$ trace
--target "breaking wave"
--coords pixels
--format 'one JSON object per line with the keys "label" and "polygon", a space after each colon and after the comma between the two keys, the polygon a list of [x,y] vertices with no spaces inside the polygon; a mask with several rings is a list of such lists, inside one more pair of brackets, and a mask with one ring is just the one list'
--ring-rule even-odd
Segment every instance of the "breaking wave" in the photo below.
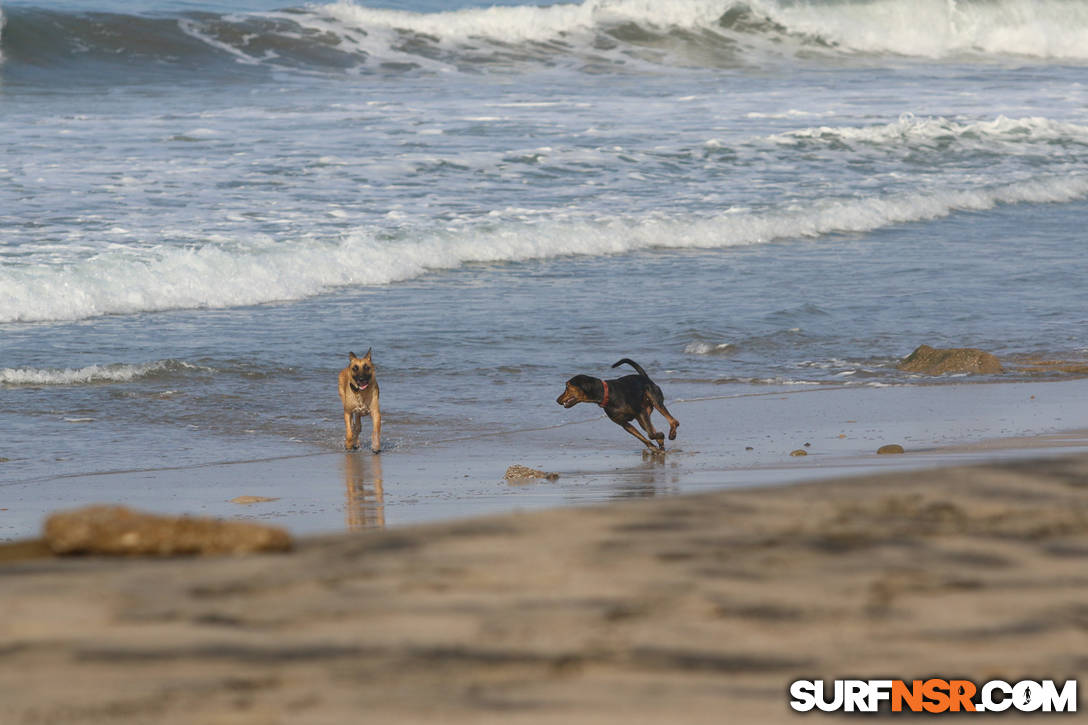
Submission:
{"label": "breaking wave", "polygon": [[1067,202],[1088,197],[1088,176],[1063,176],[971,189],[827,200],[769,210],[732,210],[707,218],[660,218],[589,221],[494,222],[455,230],[419,230],[398,235],[359,230],[326,242],[277,242],[265,239],[231,249],[212,244],[186,249],[171,247],[110,249],[85,260],[54,267],[6,265],[0,272],[0,322],[56,321],[161,310],[243,306],[306,298],[343,286],[388,284],[472,263],[501,263],[579,255],[614,255],[648,249],[712,249],[847,232],[865,232],[896,224],[937,219],[958,211],[990,209],[1001,204]]}
{"label": "breaking wave", "polygon": [[962,149],[999,152],[1004,144],[1046,144],[1050,153],[1054,152],[1054,146],[1088,146],[1088,126],[1040,117],[1009,118],[1002,115],[991,121],[963,123],[941,117],[918,118],[911,114],[904,114],[896,122],[862,127],[810,127],[782,133],[769,137],[773,141],[785,145],[807,142],[834,144],[881,146],[892,146],[896,148],[948,148],[954,146]]}
{"label": "breaking wave", "polygon": [[178,373],[193,372],[207,369],[183,361],[173,360],[161,360],[142,364],[123,364],[119,363],[87,366],[80,368],[0,368],[0,385],[11,386],[64,386],[129,382],[139,379],[157,377]]}
{"label": "breaking wave", "polygon": [[736,346],[732,343],[710,343],[703,341],[693,341],[684,346],[684,353],[694,355],[725,355],[730,354],[736,350]]}
{"label": "breaking wave", "polygon": [[1074,0],[791,0],[585,0],[580,3],[475,8],[427,13],[379,9],[344,0],[336,3],[290,8],[275,12],[140,14],[64,11],[20,5],[0,16],[3,31],[0,59],[6,60],[5,71],[87,68],[91,65],[124,66],[126,74],[107,76],[119,82],[139,74],[230,68],[264,68],[356,73],[449,70],[480,73],[560,67],[631,72],[648,63],[657,67],[752,67],[791,58],[894,56],[929,58],[1007,57],[1088,61],[1088,4]]}

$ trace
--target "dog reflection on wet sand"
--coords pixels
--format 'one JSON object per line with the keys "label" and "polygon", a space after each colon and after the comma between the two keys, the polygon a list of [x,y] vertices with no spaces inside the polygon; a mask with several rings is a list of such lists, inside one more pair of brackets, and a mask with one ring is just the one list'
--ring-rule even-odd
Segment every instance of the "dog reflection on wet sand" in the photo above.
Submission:
{"label": "dog reflection on wet sand", "polygon": [[343,467],[345,488],[347,528],[352,531],[385,527],[382,456],[361,456],[353,454],[345,454]]}

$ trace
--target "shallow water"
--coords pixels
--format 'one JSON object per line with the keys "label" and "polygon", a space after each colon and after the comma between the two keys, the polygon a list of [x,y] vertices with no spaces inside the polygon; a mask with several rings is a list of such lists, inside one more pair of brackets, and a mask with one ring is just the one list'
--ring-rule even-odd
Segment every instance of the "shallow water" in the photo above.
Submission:
{"label": "shallow water", "polygon": [[[933,382],[898,372],[893,364],[920,343],[982,347],[1007,358],[1083,358],[1087,356],[1084,227],[1088,214],[1088,92],[1084,86],[1088,18],[1078,5],[1045,1],[1027,22],[1014,0],[985,4],[940,3],[630,2],[483,9],[420,1],[397,13],[345,3],[284,9],[282,4],[4,2],[0,54],[0,450],[2,479],[25,481],[75,473],[172,467],[338,449],[343,436],[334,378],[349,352],[376,351],[390,454],[465,435],[563,422],[576,415],[553,404],[566,378],[580,372],[605,376],[619,357],[634,357],[675,399],[817,385],[913,385]],[[916,20],[891,26],[884,18],[909,6]]]}

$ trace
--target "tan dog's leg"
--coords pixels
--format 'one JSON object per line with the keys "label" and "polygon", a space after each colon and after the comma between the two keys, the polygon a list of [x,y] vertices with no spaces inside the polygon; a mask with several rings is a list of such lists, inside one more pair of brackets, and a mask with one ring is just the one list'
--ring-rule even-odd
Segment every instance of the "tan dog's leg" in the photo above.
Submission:
{"label": "tan dog's leg", "polygon": [[372,435],[371,448],[374,453],[380,452],[381,448],[381,417],[379,401],[376,395],[371,408],[372,428]]}
{"label": "tan dog's leg", "polygon": [[361,414],[357,412],[353,412],[351,419],[353,448],[359,448],[359,435],[362,425]]}
{"label": "tan dog's leg", "polygon": [[351,418],[352,415],[349,411],[344,413],[345,433],[345,448],[349,450],[353,448]]}

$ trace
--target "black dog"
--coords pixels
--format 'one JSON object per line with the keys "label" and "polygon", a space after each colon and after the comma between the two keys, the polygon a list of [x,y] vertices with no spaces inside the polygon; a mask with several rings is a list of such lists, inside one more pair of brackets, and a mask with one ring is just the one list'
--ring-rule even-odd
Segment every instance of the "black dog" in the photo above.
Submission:
{"label": "black dog", "polygon": [[[603,408],[608,417],[653,450],[655,440],[660,450],[664,450],[664,434],[655,430],[650,419],[652,411],[656,410],[664,416],[670,424],[669,439],[674,441],[679,423],[665,408],[662,391],[649,377],[640,365],[625,357],[611,367],[627,364],[633,367],[638,373],[607,381],[586,375],[577,375],[567,381],[565,390],[555,401],[567,409],[581,402],[597,403]],[[648,440],[631,423],[635,419],[650,436]]]}

